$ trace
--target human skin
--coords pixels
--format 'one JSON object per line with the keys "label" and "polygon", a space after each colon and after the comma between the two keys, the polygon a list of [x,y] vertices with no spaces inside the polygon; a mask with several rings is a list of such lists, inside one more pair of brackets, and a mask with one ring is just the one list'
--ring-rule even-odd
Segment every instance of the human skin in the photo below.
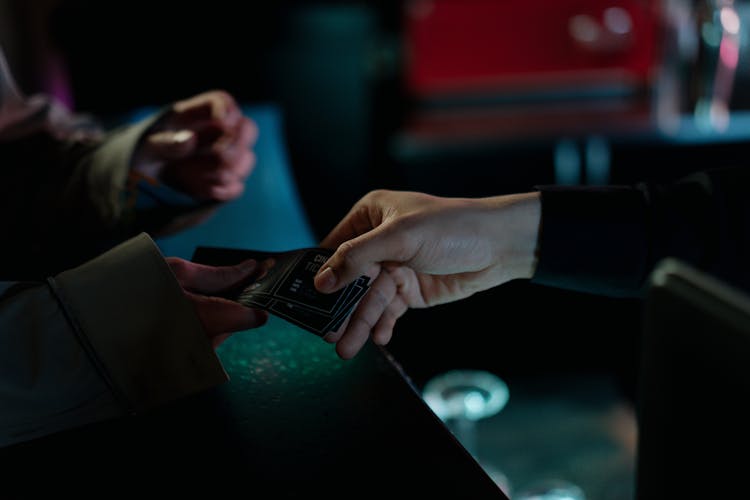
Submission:
{"label": "human skin", "polygon": [[536,251],[541,214],[539,193],[534,192],[483,198],[443,198],[422,193],[376,190],[364,196],[320,244],[325,247],[337,249],[315,277],[315,288],[324,293],[333,293],[364,274],[373,280],[370,289],[348,320],[338,331],[329,333],[324,339],[336,344],[336,351],[341,358],[348,359],[356,355],[370,337],[376,344],[385,345],[390,341],[396,321],[410,308],[423,308],[463,299],[476,293],[516,279],[533,277],[536,266]]}
{"label": "human skin", "polygon": [[243,114],[235,99],[224,90],[212,90],[175,103],[151,128],[134,155],[133,169],[147,177],[160,180],[200,200],[227,201],[238,197],[244,192],[245,182],[254,167],[256,159],[252,148],[258,137],[258,128],[254,121]]}
{"label": "human skin", "polygon": [[196,263],[176,257],[167,257],[166,260],[187,298],[193,306],[202,325],[214,348],[218,346],[235,332],[256,328],[265,324],[268,319],[268,313],[262,310],[245,307],[237,302],[223,298],[219,295],[257,277],[263,268],[254,260],[247,260],[233,266],[210,266]]}

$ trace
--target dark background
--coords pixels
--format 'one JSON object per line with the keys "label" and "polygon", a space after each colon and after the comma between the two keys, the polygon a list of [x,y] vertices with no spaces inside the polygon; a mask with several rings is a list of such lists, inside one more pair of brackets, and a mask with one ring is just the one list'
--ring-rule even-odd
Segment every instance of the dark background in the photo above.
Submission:
{"label": "dark background", "polygon": [[[110,124],[138,107],[161,105],[213,88],[225,88],[244,104],[275,102],[282,110],[291,164],[314,231],[322,238],[357,199],[373,188],[414,189],[447,196],[483,196],[531,190],[535,185],[555,183],[554,157],[563,138],[580,148],[587,137],[568,136],[563,129],[558,136],[490,140],[458,146],[408,149],[399,140],[406,118],[418,105],[402,84],[404,64],[401,2],[287,1],[241,3],[219,0],[206,3],[135,1],[113,3],[87,0],[47,2],[8,2],[6,10],[16,19],[9,58],[26,92],[42,90],[37,61],[51,50],[62,54],[69,70],[76,110],[97,115]],[[624,391],[631,390],[641,317],[641,302],[635,299],[610,299],[515,282],[459,303],[408,313],[399,323],[390,349],[420,386],[431,374],[453,367],[485,368],[503,374],[553,372],[613,372],[622,378]],[[738,163],[745,146],[744,142],[669,143],[647,135],[608,138],[611,183],[669,180],[703,168]]]}

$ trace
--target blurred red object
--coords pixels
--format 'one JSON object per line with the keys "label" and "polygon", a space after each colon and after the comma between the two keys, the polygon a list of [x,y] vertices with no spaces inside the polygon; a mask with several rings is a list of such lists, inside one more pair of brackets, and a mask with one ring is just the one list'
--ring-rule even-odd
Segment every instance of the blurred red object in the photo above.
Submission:
{"label": "blurred red object", "polygon": [[413,96],[424,98],[516,92],[526,93],[571,90],[578,92],[610,86],[631,88],[650,85],[659,56],[659,21],[658,2],[647,0],[408,0],[405,5],[405,75],[407,88]]}

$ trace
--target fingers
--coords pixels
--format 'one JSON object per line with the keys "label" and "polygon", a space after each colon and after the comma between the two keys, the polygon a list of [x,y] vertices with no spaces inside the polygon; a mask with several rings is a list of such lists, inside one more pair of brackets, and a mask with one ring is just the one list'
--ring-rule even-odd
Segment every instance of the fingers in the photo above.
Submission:
{"label": "fingers", "polygon": [[331,293],[343,287],[363,274],[368,274],[382,262],[404,262],[413,252],[408,231],[402,231],[395,227],[386,225],[380,225],[369,231],[341,244],[317,274],[314,282],[317,289],[323,293]]}
{"label": "fingers", "polygon": [[227,334],[223,334],[217,335],[211,338],[213,348],[216,349],[225,341],[230,337],[232,336],[232,333],[225,333]]}
{"label": "fingers", "polygon": [[235,145],[241,148],[248,148],[254,144],[257,139],[258,133],[257,125],[249,118],[245,116],[233,97],[225,91],[217,90],[196,95],[188,99],[174,103],[170,112],[157,124],[157,130],[166,131],[191,131],[196,134],[199,149],[215,146],[220,149],[230,146]]}
{"label": "fingers", "polygon": [[352,316],[346,334],[339,343],[350,344],[356,346],[364,343],[367,339],[385,310],[394,298],[397,291],[397,287],[391,276],[387,273],[381,273],[375,280],[367,293],[362,299]]}
{"label": "fingers", "polygon": [[[374,219],[370,205],[366,197],[353,206],[349,212],[321,242],[319,246],[326,248],[336,248],[342,243],[368,231],[380,224],[381,220],[379,216],[376,221]],[[376,211],[380,209],[376,203],[372,208]]]}
{"label": "fingers", "polygon": [[154,127],[155,132],[147,136],[138,152],[134,157],[134,166],[142,173],[161,180],[200,200],[227,201],[238,197],[244,192],[245,182],[255,166],[256,158],[252,148],[258,137],[258,128],[255,122],[244,115],[232,96],[219,90],[204,93],[174,104],[171,111]]}
{"label": "fingers", "polygon": [[237,127],[234,130],[234,145],[245,148],[252,147],[257,141],[259,134],[259,130],[256,122],[247,117],[242,116],[238,123]]}
{"label": "fingers", "polygon": [[154,178],[158,178],[165,162],[188,157],[198,149],[198,136],[191,130],[182,129],[180,130],[168,130],[155,132],[148,135],[133,155],[133,168],[142,174]]}
{"label": "fingers", "polygon": [[175,131],[166,131],[156,132],[149,135],[144,142],[143,149],[143,158],[147,161],[174,160],[184,158],[190,155],[196,150],[198,143],[197,135],[193,131],[184,129]]}
{"label": "fingers", "polygon": [[254,122],[242,116],[232,134],[225,134],[214,126],[207,126],[196,131],[196,145],[191,155],[168,162],[162,169],[161,178],[165,182],[182,190],[198,199],[205,200],[227,201],[239,197],[244,191],[246,178],[250,175],[256,164],[256,157],[250,146],[257,140],[258,130]]}
{"label": "fingers", "polygon": [[223,150],[231,148],[240,149],[249,149],[256,143],[258,135],[258,128],[256,122],[245,116],[241,116],[239,120],[230,128],[225,127],[223,124],[214,120],[193,124],[187,127],[197,135],[197,151],[201,152],[214,151],[219,152]]}
{"label": "fingers", "polygon": [[393,216],[397,213],[389,191],[377,190],[369,193],[353,206],[350,211],[322,241],[320,246],[328,248],[337,247],[335,252],[321,268],[315,278],[315,286],[320,292],[329,293],[336,291],[363,274],[370,274],[366,271],[387,262],[400,263],[406,262],[413,257],[418,249],[418,235],[409,229],[408,218]]}
{"label": "fingers", "polygon": [[248,308],[236,302],[218,297],[211,297],[185,292],[187,297],[193,304],[200,320],[206,332],[211,339],[215,347],[227,338],[226,334],[255,328],[267,323],[268,313],[264,310]]}
{"label": "fingers", "polygon": [[384,272],[377,277],[370,289],[360,302],[353,313],[337,332],[330,332],[324,339],[329,342],[336,343],[336,352],[343,359],[350,359],[356,355],[371,337],[376,344],[385,345],[390,341],[396,321],[408,308],[403,300],[398,294],[398,284],[390,273]]}
{"label": "fingers", "polygon": [[249,120],[243,120],[240,125],[240,129],[231,140],[224,140],[220,143],[215,144],[210,150],[210,154],[218,158],[224,167],[235,171],[235,173],[244,175],[246,177],[250,172],[250,168],[243,164],[243,160],[247,155],[251,155],[253,161],[250,165],[254,165],[255,157],[251,150],[251,148],[257,138],[258,133],[256,125]]}
{"label": "fingers", "polygon": [[212,154],[216,156],[220,156],[230,163],[238,156],[251,147],[257,139],[257,126],[249,119],[243,118],[239,124],[237,129],[228,134],[212,123],[190,128],[163,130],[152,133],[147,136],[142,146],[142,158],[146,161],[172,161],[182,159],[194,154]]}
{"label": "fingers", "polygon": [[173,104],[171,112],[167,118],[168,126],[179,128],[191,128],[207,122],[215,123],[225,130],[233,130],[242,117],[242,113],[233,97],[222,89],[205,92],[184,100],[179,101]]}
{"label": "fingers", "polygon": [[389,306],[382,314],[371,335],[374,343],[381,346],[386,345],[390,342],[397,320],[406,313],[409,307],[400,296],[396,296]]}
{"label": "fingers", "polygon": [[207,294],[218,294],[230,290],[262,273],[262,267],[254,260],[250,259],[233,266],[209,266],[174,257],[168,257],[166,260],[179,283],[185,291]]}
{"label": "fingers", "polygon": [[203,294],[217,294],[233,289],[246,282],[256,278],[263,272],[263,268],[254,260],[250,259],[233,266],[208,266],[169,256],[166,261],[184,291],[185,295],[193,304],[200,321],[215,347],[225,340],[231,333],[258,327],[266,323],[268,319],[268,313],[262,310],[248,308],[234,301],[215,296],[208,296]]}
{"label": "fingers", "polygon": [[167,183],[179,188],[197,198],[225,201],[238,197],[244,190],[246,180],[256,165],[256,158],[254,153],[248,149],[226,149],[222,151],[203,154],[172,162],[165,166],[161,178]]}

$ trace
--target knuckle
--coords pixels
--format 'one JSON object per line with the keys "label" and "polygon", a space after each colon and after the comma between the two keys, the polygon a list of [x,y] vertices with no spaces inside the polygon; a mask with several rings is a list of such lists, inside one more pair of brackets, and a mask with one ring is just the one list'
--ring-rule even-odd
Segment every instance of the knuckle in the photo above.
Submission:
{"label": "knuckle", "polygon": [[243,125],[244,129],[249,137],[249,141],[252,142],[257,138],[259,132],[259,128],[256,122],[250,118],[244,116]]}
{"label": "knuckle", "polygon": [[368,198],[375,200],[379,200],[387,196],[389,192],[388,190],[384,189],[377,189],[368,193],[365,197]]}
{"label": "knuckle", "polygon": [[381,310],[385,310],[390,303],[390,300],[386,294],[378,287],[371,287],[374,288],[370,290],[370,300],[374,301],[380,305]]}
{"label": "knuckle", "polygon": [[222,201],[228,198],[228,195],[226,187],[220,184],[214,185],[208,188],[207,193],[208,197],[221,201]]}
{"label": "knuckle", "polygon": [[234,103],[234,99],[232,95],[227,91],[223,89],[219,88],[214,90],[215,95],[226,103],[228,104],[232,104]]}
{"label": "knuckle", "polygon": [[375,321],[370,320],[369,318],[364,315],[360,315],[354,319],[355,327],[364,333],[369,334],[374,327]]}
{"label": "knuckle", "polygon": [[255,163],[255,156],[252,152],[248,150],[241,153],[235,167],[238,176],[242,178],[246,177],[250,172]]}
{"label": "knuckle", "polygon": [[179,279],[184,279],[189,277],[190,273],[190,268],[185,260],[177,258],[172,258],[169,260],[169,264],[172,271]]}
{"label": "knuckle", "polygon": [[353,242],[351,240],[343,242],[338,248],[337,252],[339,255],[340,260],[343,267],[348,268],[352,267],[356,261],[356,253],[357,249]]}

